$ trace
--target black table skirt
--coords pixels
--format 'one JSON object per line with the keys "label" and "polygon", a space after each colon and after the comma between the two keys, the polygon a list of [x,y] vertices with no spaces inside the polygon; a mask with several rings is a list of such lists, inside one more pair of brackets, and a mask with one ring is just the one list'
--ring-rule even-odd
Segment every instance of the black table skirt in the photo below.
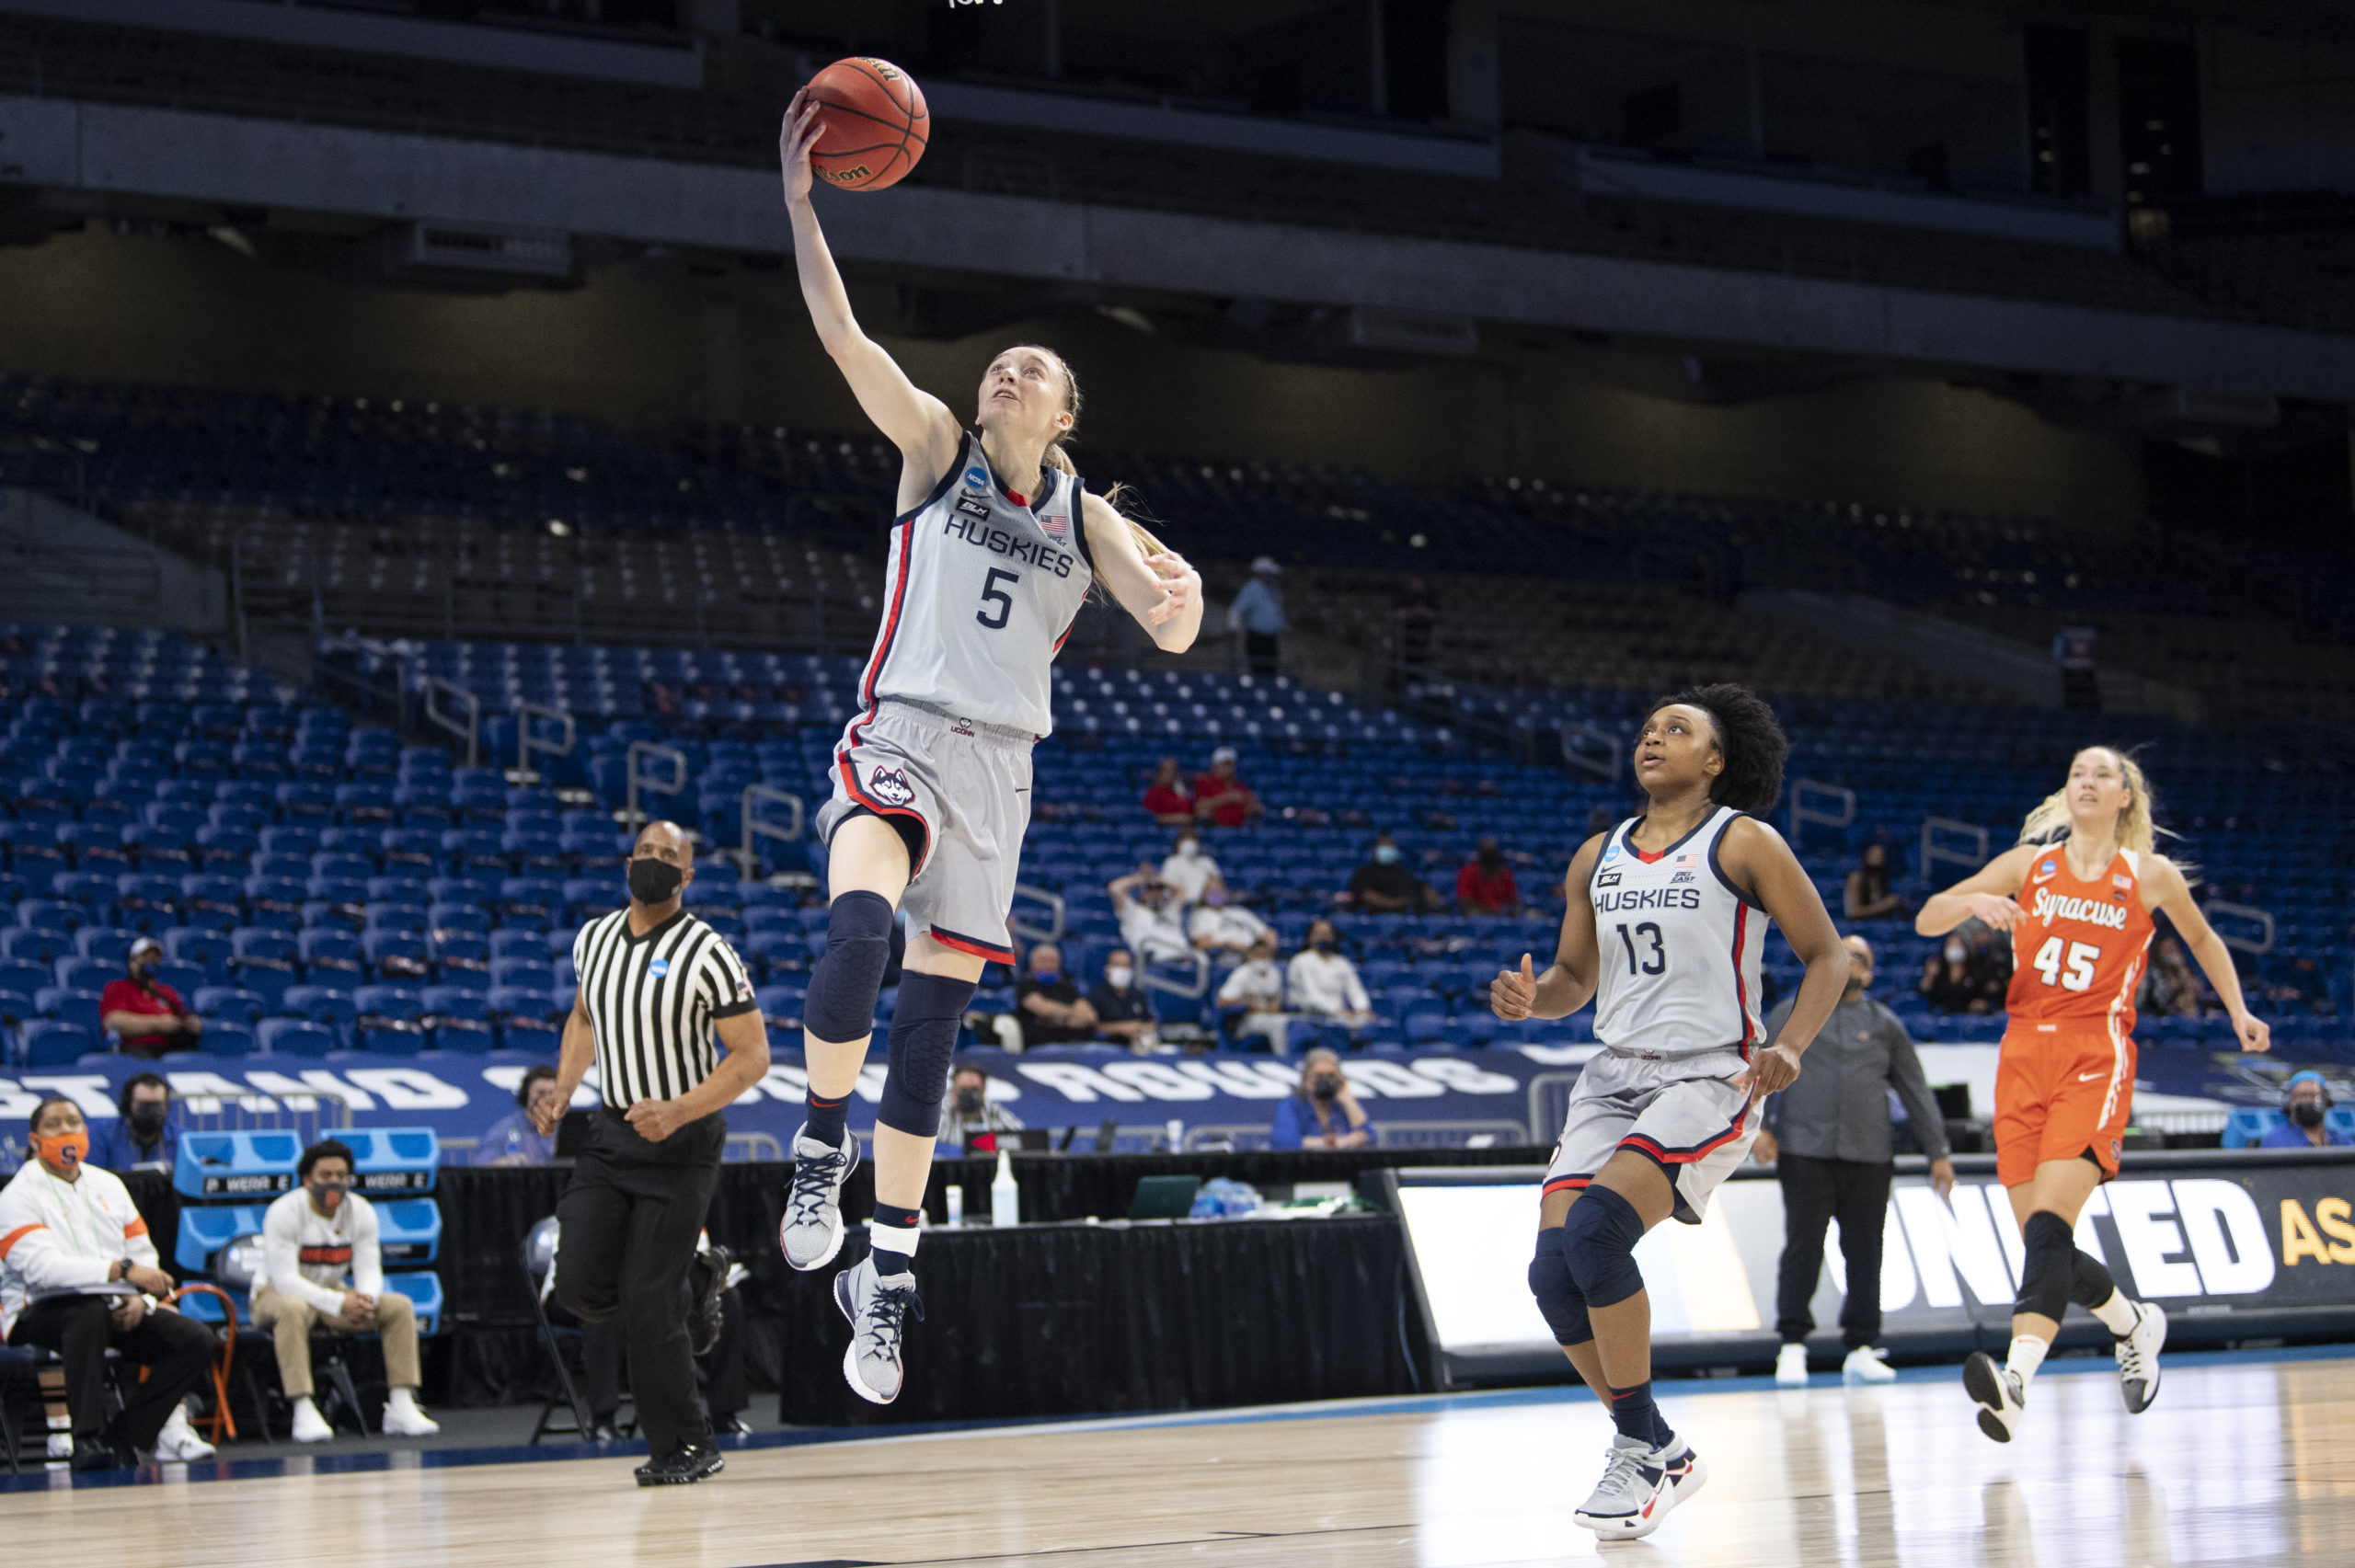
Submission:
{"label": "black table skirt", "polygon": [[[1143,1174],[1224,1175],[1266,1188],[1309,1181],[1353,1181],[1391,1164],[1530,1163],[1532,1150],[1364,1150],[1287,1153],[1016,1157],[1028,1226],[927,1230],[920,1271],[927,1318],[908,1327],[909,1388],[891,1407],[871,1407],[849,1393],[839,1368],[849,1333],[830,1296],[834,1267],[802,1276],[786,1266],[775,1242],[787,1167],[747,1162],[723,1166],[707,1228],[752,1273],[741,1295],[750,1316],[752,1386],[777,1391],[784,1420],[829,1425],[1106,1413],[1395,1393],[1411,1389],[1427,1359],[1419,1326],[1407,1312],[1403,1238],[1392,1216],[1131,1225],[1120,1219]],[[539,1399],[549,1383],[520,1255],[530,1226],[555,1211],[568,1172],[544,1168],[444,1169],[435,1195],[444,1225],[438,1269],[445,1294],[442,1333],[428,1345],[428,1397],[474,1406]],[[939,1162],[926,1204],[934,1221],[945,1219],[945,1185],[964,1185],[969,1220],[986,1215],[994,1158]],[[160,1174],[132,1173],[131,1189],[169,1260],[179,1201]],[[844,1194],[853,1224],[872,1212],[871,1167],[863,1163]],[[844,1265],[862,1255],[864,1237],[854,1234],[844,1249]]]}

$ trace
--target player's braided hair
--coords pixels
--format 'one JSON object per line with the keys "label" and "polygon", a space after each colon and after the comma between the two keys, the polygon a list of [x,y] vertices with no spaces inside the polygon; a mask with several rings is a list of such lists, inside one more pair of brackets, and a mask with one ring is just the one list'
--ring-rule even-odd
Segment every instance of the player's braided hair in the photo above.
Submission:
{"label": "player's braided hair", "polygon": [[1711,785],[1711,800],[1748,813],[1763,815],[1779,797],[1789,744],[1769,704],[1748,688],[1736,683],[1713,683],[1690,687],[1655,702],[1645,719],[1671,704],[1697,708],[1709,715],[1725,765]]}

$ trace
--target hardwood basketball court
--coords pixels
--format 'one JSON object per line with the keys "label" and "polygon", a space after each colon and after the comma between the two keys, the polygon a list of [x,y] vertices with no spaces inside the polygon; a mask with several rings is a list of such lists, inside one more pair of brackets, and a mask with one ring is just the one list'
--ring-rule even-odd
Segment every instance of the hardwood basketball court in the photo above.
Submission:
{"label": "hardwood basketball court", "polygon": [[2127,1418],[2106,1363],[2058,1363],[2034,1385],[2029,1425],[2008,1448],[1984,1440],[1949,1369],[1872,1390],[1666,1383],[1662,1405],[1712,1467],[1707,1487],[1646,1541],[1601,1546],[1568,1518],[1597,1476],[1609,1425],[1591,1399],[1560,1389],[1109,1422],[835,1440],[750,1440],[716,1481],[690,1489],[638,1489],[631,1457],[515,1459],[518,1450],[291,1460],[259,1476],[209,1464],[134,1485],[73,1486],[54,1474],[0,1502],[12,1558],[70,1561],[101,1540],[127,1561],[208,1568],[313,1561],[350,1568],[496,1562],[503,1568],[767,1568],[772,1565],[984,1562],[1097,1568],[1225,1568],[1229,1564],[1447,1568],[1592,1558],[1735,1568],[2008,1565],[2034,1568],[2355,1562],[2355,1358],[2176,1357],[2155,1408]]}

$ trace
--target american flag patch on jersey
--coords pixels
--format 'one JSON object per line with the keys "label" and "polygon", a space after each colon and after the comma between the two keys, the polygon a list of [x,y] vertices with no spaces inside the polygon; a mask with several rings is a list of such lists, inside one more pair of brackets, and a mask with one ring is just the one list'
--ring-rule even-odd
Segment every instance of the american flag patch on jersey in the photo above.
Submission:
{"label": "american flag patch on jersey", "polygon": [[1696,868],[1700,863],[1700,854],[1696,852],[1680,854],[1672,864],[1675,868]]}
{"label": "american flag patch on jersey", "polygon": [[1039,521],[1043,530],[1051,535],[1061,536],[1066,533],[1068,527],[1068,518],[1061,513],[1040,517]]}
{"label": "american flag patch on jersey", "polygon": [[2113,876],[2113,886],[2117,888],[2123,890],[2131,888],[2132,885],[2131,878],[2125,875],[2121,874]]}

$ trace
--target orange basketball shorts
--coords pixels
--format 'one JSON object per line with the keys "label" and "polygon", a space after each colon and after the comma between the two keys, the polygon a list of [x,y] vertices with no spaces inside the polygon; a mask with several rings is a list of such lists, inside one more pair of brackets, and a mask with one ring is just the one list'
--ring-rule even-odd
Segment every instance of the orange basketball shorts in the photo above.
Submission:
{"label": "orange basketball shorts", "polygon": [[1993,1129],[1999,1182],[2007,1188],[2028,1183],[2041,1162],[2089,1156],[2101,1166],[2104,1182],[2117,1175],[2122,1138],[2131,1115],[2136,1053],[2131,1036],[2058,1024],[2014,1023],[2003,1041],[1996,1082]]}

